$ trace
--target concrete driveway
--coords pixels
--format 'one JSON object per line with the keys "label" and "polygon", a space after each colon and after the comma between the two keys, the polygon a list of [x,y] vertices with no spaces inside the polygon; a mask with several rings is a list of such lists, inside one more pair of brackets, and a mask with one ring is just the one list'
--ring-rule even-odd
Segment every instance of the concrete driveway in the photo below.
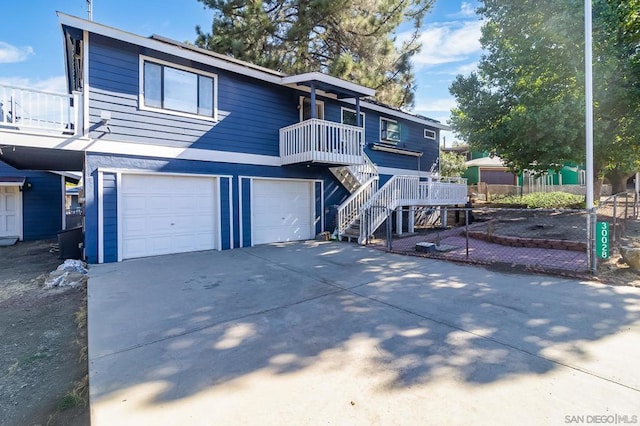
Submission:
{"label": "concrete driveway", "polygon": [[190,253],[91,266],[89,285],[89,348],[92,425],[197,425],[290,424],[294,425],[571,424],[640,422],[640,289],[599,285],[536,275],[509,275],[427,259],[399,256],[344,243],[299,242],[217,252]]}

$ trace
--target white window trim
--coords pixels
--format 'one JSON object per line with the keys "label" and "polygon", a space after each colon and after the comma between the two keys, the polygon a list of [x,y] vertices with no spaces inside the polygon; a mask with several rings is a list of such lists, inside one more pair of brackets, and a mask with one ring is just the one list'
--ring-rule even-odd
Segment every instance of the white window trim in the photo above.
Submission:
{"label": "white window trim", "polygon": [[[179,177],[194,177],[212,179],[218,194],[214,196],[217,226],[215,246],[215,251],[221,251],[222,243],[221,203],[219,198],[220,178],[228,178],[230,183],[230,197],[232,193],[232,175],[227,175],[166,172],[160,172],[147,170],[108,168],[98,168],[98,200],[99,244],[98,251],[99,263],[104,263],[103,240],[103,216],[104,212],[103,199],[103,177],[104,173],[116,174],[116,184],[117,210],[116,214],[117,220],[117,262],[123,262],[123,219],[122,180],[122,175],[174,176]],[[230,249],[233,249],[233,219],[229,225],[231,244]],[[233,203],[230,206],[230,217],[234,216]]]}
{"label": "white window trim", "polygon": [[[166,61],[143,55],[139,55],[139,80],[138,109],[145,111],[150,111],[173,115],[182,117],[186,117],[216,122],[218,121],[218,76],[215,74]],[[202,115],[148,106],[144,103],[144,63],[145,61],[177,69],[199,75],[209,77],[213,79],[213,88],[214,92],[213,101],[213,117]]]}
{"label": "white window trim", "polygon": [[[305,98],[311,100],[309,96],[300,96],[299,99],[299,119],[301,123],[303,120],[303,114],[304,102]],[[316,99],[316,107],[320,106],[322,109],[322,118],[316,117],[316,119],[319,119],[324,120],[325,118],[325,105],[324,101]]]}
{"label": "white window trim", "polygon": [[[436,140],[437,134],[437,132],[433,130],[429,129],[424,129],[424,138],[427,139]],[[433,136],[429,136],[428,133],[431,133],[432,135]]]}
{"label": "white window trim", "polygon": [[[344,115],[343,117],[343,112],[346,111],[353,112],[351,113],[357,114],[356,110],[354,109],[343,107],[341,107],[341,116],[340,114],[341,122],[342,124],[346,124],[343,121]],[[360,111],[360,113],[362,116],[362,127],[363,129],[367,126],[365,126],[366,120],[366,113],[362,111]]]}
{"label": "white window trim", "polygon": [[382,128],[383,130],[382,123],[384,121],[391,122],[397,124],[398,124],[397,120],[390,119],[385,117],[380,117],[379,122],[379,138],[381,143],[396,145],[401,141],[399,140],[396,141],[387,139],[382,139]]}

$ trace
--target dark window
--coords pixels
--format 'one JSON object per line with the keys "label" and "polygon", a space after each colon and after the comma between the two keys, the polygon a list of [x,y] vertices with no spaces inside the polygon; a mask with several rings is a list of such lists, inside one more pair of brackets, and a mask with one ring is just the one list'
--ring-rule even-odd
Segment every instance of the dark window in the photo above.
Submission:
{"label": "dark window", "polygon": [[400,140],[400,127],[398,123],[388,119],[382,118],[380,119],[381,135],[381,141],[391,143],[398,143]]}
{"label": "dark window", "polygon": [[[342,109],[342,123],[345,124],[355,126],[357,125],[356,120],[356,112],[351,110],[346,109]],[[360,116],[360,127],[364,127],[364,120],[365,116],[361,111]]]}

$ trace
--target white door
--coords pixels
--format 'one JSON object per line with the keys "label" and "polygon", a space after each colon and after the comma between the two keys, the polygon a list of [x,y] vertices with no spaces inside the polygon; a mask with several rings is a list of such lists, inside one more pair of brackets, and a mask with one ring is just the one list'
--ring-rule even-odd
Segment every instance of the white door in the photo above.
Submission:
{"label": "white door", "polygon": [[217,238],[216,178],[179,176],[134,175],[123,175],[121,187],[122,259],[215,249]]}
{"label": "white door", "polygon": [[22,238],[22,221],[21,200],[19,188],[18,186],[0,186],[0,237],[4,237],[6,236]]}
{"label": "white door", "polygon": [[314,234],[314,222],[313,183],[309,182],[277,180],[257,180],[253,180],[251,209],[252,215],[252,240],[254,245],[269,243],[310,239]]}

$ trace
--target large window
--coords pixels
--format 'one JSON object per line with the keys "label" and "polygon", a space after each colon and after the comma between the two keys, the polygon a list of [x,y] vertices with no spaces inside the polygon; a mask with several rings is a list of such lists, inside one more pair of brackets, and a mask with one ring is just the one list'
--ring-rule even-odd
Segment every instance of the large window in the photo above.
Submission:
{"label": "large window", "polygon": [[[345,108],[341,108],[341,117],[342,123],[348,125],[357,126],[357,122],[356,117],[357,119],[356,111],[351,109]],[[360,111],[360,127],[364,128],[365,114]]]}
{"label": "large window", "polygon": [[397,144],[400,140],[400,127],[398,123],[394,120],[384,118],[380,118],[380,138],[382,142]]}
{"label": "large window", "polygon": [[145,59],[141,59],[141,64],[143,68],[141,88],[143,87],[142,97],[143,101],[143,107],[166,110],[175,113],[182,113],[216,119],[216,75],[193,71],[187,69]]}

